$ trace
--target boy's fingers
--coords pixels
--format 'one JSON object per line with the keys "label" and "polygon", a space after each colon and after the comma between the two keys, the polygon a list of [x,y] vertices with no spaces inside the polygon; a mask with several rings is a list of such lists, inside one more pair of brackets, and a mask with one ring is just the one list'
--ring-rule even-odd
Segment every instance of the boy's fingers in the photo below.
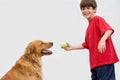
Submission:
{"label": "boy's fingers", "polygon": [[100,48],[97,50],[101,53],[102,53],[107,49],[105,48]]}

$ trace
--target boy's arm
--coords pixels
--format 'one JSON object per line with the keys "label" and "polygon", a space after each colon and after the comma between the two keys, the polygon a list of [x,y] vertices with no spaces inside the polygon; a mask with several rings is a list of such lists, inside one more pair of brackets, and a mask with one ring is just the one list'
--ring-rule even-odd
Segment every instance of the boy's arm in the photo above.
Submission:
{"label": "boy's arm", "polygon": [[113,32],[113,30],[107,30],[102,37],[99,42],[98,46],[98,50],[101,54],[102,53],[106,50],[106,40],[110,37]]}
{"label": "boy's arm", "polygon": [[86,49],[81,45],[83,44],[75,46],[71,45],[68,43],[67,42],[68,46],[64,49],[68,51],[71,50],[75,50]]}

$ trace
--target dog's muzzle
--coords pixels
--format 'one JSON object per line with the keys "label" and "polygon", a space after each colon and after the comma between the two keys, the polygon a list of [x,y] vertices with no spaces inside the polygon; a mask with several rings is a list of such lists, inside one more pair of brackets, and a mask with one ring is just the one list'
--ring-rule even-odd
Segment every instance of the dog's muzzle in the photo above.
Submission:
{"label": "dog's muzzle", "polygon": [[44,49],[40,52],[43,54],[48,55],[52,54],[52,51],[51,51],[47,49]]}

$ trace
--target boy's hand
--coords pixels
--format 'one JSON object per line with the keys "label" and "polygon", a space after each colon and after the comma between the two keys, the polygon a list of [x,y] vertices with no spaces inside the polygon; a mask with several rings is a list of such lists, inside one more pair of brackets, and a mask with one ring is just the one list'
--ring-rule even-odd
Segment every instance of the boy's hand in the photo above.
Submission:
{"label": "boy's hand", "polygon": [[98,50],[101,54],[102,53],[106,50],[106,44],[104,40],[100,40],[98,46]]}
{"label": "boy's hand", "polygon": [[70,44],[68,43],[67,42],[67,47],[63,49],[65,49],[67,51],[71,50],[72,48]]}
{"label": "boy's hand", "polygon": [[106,42],[105,41],[110,37],[113,32],[113,30],[107,30],[104,34],[99,42],[98,46],[98,50],[101,54],[102,53],[106,50]]}

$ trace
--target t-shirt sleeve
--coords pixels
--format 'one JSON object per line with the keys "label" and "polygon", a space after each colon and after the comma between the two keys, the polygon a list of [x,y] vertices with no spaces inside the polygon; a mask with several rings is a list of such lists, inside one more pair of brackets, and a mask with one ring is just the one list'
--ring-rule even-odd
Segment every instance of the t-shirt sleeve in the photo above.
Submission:
{"label": "t-shirt sleeve", "polygon": [[102,36],[107,30],[112,30],[113,31],[112,35],[114,32],[114,31],[111,27],[103,18],[99,18],[99,23],[98,21],[99,29]]}
{"label": "t-shirt sleeve", "polygon": [[82,45],[83,47],[88,49],[87,43],[85,42],[83,42]]}

